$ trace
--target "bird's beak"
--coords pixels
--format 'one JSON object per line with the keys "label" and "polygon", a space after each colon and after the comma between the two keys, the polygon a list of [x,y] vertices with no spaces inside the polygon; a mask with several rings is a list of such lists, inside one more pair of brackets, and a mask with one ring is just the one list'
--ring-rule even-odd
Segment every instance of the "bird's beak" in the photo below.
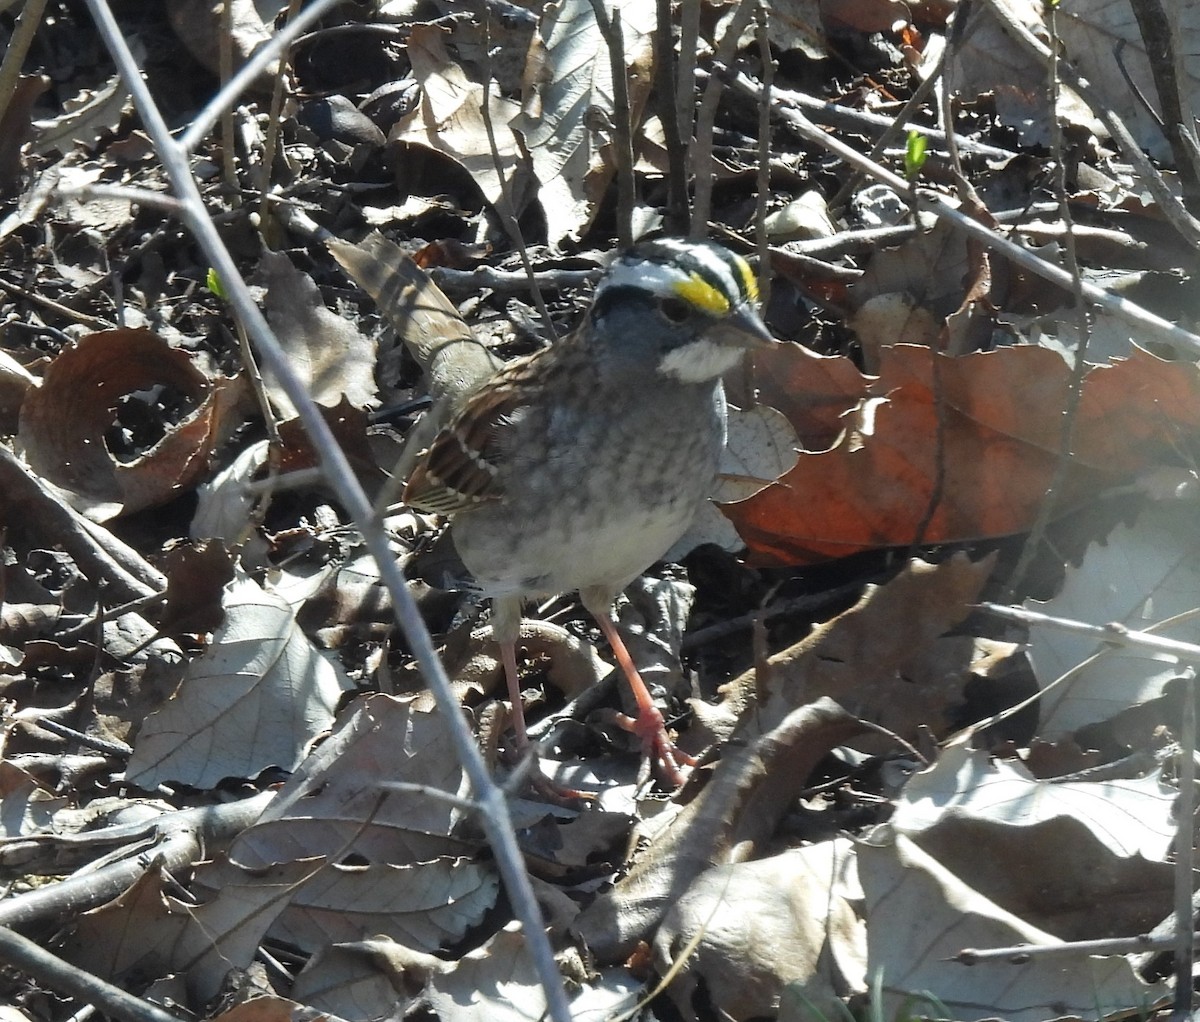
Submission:
{"label": "bird's beak", "polygon": [[749,303],[742,303],[710,330],[709,334],[712,339],[725,345],[747,348],[762,348],[777,344],[758,313]]}

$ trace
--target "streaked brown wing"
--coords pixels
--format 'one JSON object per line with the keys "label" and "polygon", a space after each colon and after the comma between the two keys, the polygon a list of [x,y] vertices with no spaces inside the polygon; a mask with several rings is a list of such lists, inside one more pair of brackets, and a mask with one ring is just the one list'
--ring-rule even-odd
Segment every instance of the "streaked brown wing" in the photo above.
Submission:
{"label": "streaked brown wing", "polygon": [[418,462],[407,482],[403,497],[405,503],[420,510],[449,515],[483,502],[498,499],[504,495],[498,476],[498,461],[503,449],[505,435],[528,404],[536,389],[531,368],[537,364],[535,357],[513,363],[477,391],[458,414],[436,438]]}

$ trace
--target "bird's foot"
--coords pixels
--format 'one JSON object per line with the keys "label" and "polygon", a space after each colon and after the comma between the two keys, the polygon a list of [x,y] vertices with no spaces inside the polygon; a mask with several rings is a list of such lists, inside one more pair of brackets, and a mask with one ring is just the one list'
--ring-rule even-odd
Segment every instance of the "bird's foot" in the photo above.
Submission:
{"label": "bird's foot", "polygon": [[616,722],[623,728],[638,737],[645,755],[666,781],[675,787],[681,786],[686,779],[688,770],[696,764],[697,760],[676,745],[666,730],[664,719],[657,707],[651,705],[642,709],[636,718],[621,713],[616,715]]}
{"label": "bird's foot", "polygon": [[543,773],[539,766],[537,745],[527,739],[524,744],[517,742],[516,747],[509,747],[501,756],[511,767],[512,773],[505,787],[514,793],[526,787],[541,800],[567,808],[578,809],[581,803],[589,803],[596,800],[595,794],[565,786]]}

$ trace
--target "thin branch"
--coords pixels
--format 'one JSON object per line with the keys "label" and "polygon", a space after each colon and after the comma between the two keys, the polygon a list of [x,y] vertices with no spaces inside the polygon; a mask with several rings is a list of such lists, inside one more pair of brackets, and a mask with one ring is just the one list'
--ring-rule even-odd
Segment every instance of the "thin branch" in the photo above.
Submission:
{"label": "thin branch", "polygon": [[[109,827],[75,836],[54,836],[44,843],[112,847],[125,842],[132,850],[128,856],[99,867],[89,866],[67,878],[0,901],[0,927],[23,928],[53,920],[62,920],[107,903],[124,893],[146,873],[161,869],[171,873],[187,868],[207,852],[222,847],[259,817],[276,793],[268,791],[237,802],[167,813],[147,823]],[[158,842],[146,848],[147,838],[159,836]]]}
{"label": "thin branch", "polygon": [[757,9],[756,35],[762,69],[764,89],[758,108],[759,153],[756,181],[755,230],[756,248],[759,262],[758,271],[758,283],[762,308],[769,305],[771,277],[769,257],[769,240],[766,228],[767,205],[770,189],[770,158],[771,128],[769,98],[774,79],[774,63],[770,50],[768,17],[765,5],[760,4]]}
{"label": "thin branch", "polygon": [[180,1022],[177,1017],[57,957],[26,938],[0,926],[0,959],[25,973],[56,992],[72,996],[82,1003],[92,1005],[122,1022]]}
{"label": "thin branch", "polygon": [[[720,80],[714,77],[707,82],[696,114],[695,135],[689,153],[691,167],[695,178],[695,194],[692,219],[689,237],[697,239],[707,236],[715,174],[712,169],[712,148],[715,118],[724,89]],[[735,56],[739,39],[749,24],[760,0],[747,0],[735,7],[733,15],[727,23],[724,34],[717,46],[716,61],[723,65],[729,64]]]}
{"label": "thin branch", "polygon": [[1194,751],[1196,747],[1195,667],[1186,668],[1179,738],[1179,798],[1176,806],[1177,822],[1175,845],[1174,887],[1175,945],[1174,963],[1175,975],[1175,1002],[1171,1018],[1180,1022],[1191,1018],[1193,1005],[1193,970],[1195,955],[1193,905],[1195,891],[1194,868],[1196,858],[1195,847],[1196,764]]}
{"label": "thin branch", "polygon": [[616,220],[618,243],[623,250],[633,243],[633,219],[636,200],[632,140],[632,112],[630,108],[627,76],[619,7],[614,7],[610,21],[602,0],[590,0],[599,30],[605,41],[609,57],[613,90],[613,147],[617,181],[618,203]]}
{"label": "thin branch", "polygon": [[[771,91],[772,103],[781,102],[804,111],[814,122],[842,128],[858,133],[872,135],[878,132],[886,135],[894,122],[894,117],[858,110],[815,98],[804,93],[775,87]],[[962,152],[994,159],[1013,159],[1017,152],[989,145],[959,134],[954,134],[955,143]],[[946,131],[919,124],[908,124],[907,129],[927,138],[931,149],[939,148],[944,150],[948,147]],[[697,72],[697,76],[707,79],[705,72]]]}
{"label": "thin branch", "polygon": [[0,124],[4,121],[10,103],[15,93],[24,59],[40,25],[46,4],[46,0],[27,0],[7,46],[0,69]]}
{"label": "thin branch", "polygon": [[[958,952],[951,960],[970,966],[994,962],[1003,962],[1009,964],[1024,964],[1036,958],[1077,957],[1108,955],[1126,955],[1170,949],[1174,945],[1175,937],[1152,937],[1146,934],[1136,936],[1076,941],[1066,941],[1041,945],[1020,945],[983,949],[966,948]],[[1194,937],[1200,940],[1200,932]]]}
{"label": "thin branch", "polygon": [[676,119],[680,132],[680,140],[685,147],[690,149],[695,131],[695,74],[697,55],[699,51],[699,34],[702,0],[682,0],[680,7],[680,40],[675,86]]}
{"label": "thin branch", "polygon": [[[656,0],[656,29],[654,39],[655,67],[655,91],[664,134],[668,165],[666,209],[664,215],[664,225],[669,234],[686,235],[689,227],[687,153],[686,141],[681,134],[681,112],[676,101],[676,92],[679,70],[674,48],[671,0]],[[690,139],[690,112],[688,118]]]}
{"label": "thin branch", "polygon": [[[1057,117],[1051,117],[1051,150],[1054,157],[1054,188],[1065,230],[1063,250],[1067,269],[1072,279],[1072,290],[1078,338],[1068,386],[1066,404],[1062,414],[1057,461],[1034,522],[1005,588],[1006,598],[1013,599],[1034,559],[1054,515],[1056,494],[1061,493],[1072,464],[1074,434],[1088,369],[1086,358],[1091,332],[1088,304],[1083,299],[1081,273],[1066,180],[1066,155],[1061,123]],[[1050,60],[1047,66],[1048,89],[1052,109],[1057,109],[1059,94],[1058,26],[1056,9],[1053,5],[1046,7],[1049,31],[1056,44],[1050,48]]]}
{"label": "thin branch", "polygon": [[484,22],[484,51],[485,57],[481,109],[491,157],[500,190],[500,201],[495,207],[504,228],[520,257],[527,283],[547,335],[553,340],[557,340],[557,331],[533,272],[532,263],[524,236],[520,226],[510,186],[500,154],[491,112],[491,99],[490,92],[492,81],[490,38],[490,20]]}
{"label": "thin branch", "polygon": [[[996,234],[980,223],[967,216],[936,193],[922,191],[917,194],[918,207],[950,223],[1022,267],[1068,291],[1073,290],[1073,281],[1070,273],[1009,240]],[[1082,281],[1079,288],[1088,301],[1136,328],[1142,339],[1147,340],[1149,335],[1165,343],[1181,347],[1194,354],[1200,354],[1200,337],[1119,296],[1106,291],[1087,281]],[[800,136],[864,170],[872,177],[890,186],[900,195],[910,187],[902,177],[870,161],[863,155],[819,127],[800,111],[782,102],[772,104],[773,111]],[[756,101],[761,87],[742,73],[725,70],[735,90]]]}
{"label": "thin branch", "polygon": [[1114,646],[1146,650],[1150,652],[1167,654],[1189,663],[1200,663],[1200,645],[1162,637],[1147,631],[1135,631],[1118,622],[1096,625],[1076,620],[1057,617],[1006,605],[985,602],[976,605],[984,611],[1007,620],[1031,626],[1041,626],[1093,638]]}
{"label": "thin branch", "polygon": [[234,100],[246,90],[262,73],[267,67],[283,54],[308,26],[322,17],[331,9],[347,0],[313,0],[315,1],[268,41],[258,48],[246,63],[216,94],[193,119],[186,130],[179,137],[178,144],[184,152],[191,153],[196,149],[226,109],[233,106]]}
{"label": "thin branch", "polygon": [[[1061,63],[1059,72],[1062,82],[1075,91],[1101,121],[1126,160],[1131,164],[1140,182],[1144,184],[1160,207],[1160,212],[1183,238],[1194,248],[1200,249],[1200,221],[1193,217],[1172,191],[1119,117],[1089,83],[1074,70],[1069,63]],[[983,0],[1009,37],[1044,63],[1050,59],[1049,48],[1024,25],[1012,16],[998,0]]]}
{"label": "thin branch", "polygon": [[487,289],[503,292],[527,291],[534,287],[551,291],[570,290],[596,283],[602,274],[602,270],[580,270],[554,269],[519,273],[501,270],[488,266],[480,266],[470,270],[460,270],[444,267],[430,267],[428,273],[441,290],[474,293]]}
{"label": "thin branch", "polygon": [[[267,129],[264,141],[260,179],[260,192],[258,212],[261,220],[269,215],[269,209],[272,198],[271,189],[272,172],[283,120],[281,113],[283,105],[285,78],[285,63],[281,60],[273,85],[269,111]],[[289,0],[285,23],[289,24],[296,19],[300,8],[301,0]],[[269,227],[264,223],[261,230],[265,233],[269,231]]]}
{"label": "thin branch", "polygon": [[[222,108],[220,120],[220,140],[222,171],[231,204],[236,207],[241,205],[236,160],[234,110],[232,104]],[[219,17],[218,57],[220,85],[225,87],[231,79],[233,72],[233,49],[232,12],[233,0],[222,0]]]}
{"label": "thin branch", "polygon": [[[184,205],[183,219],[220,277],[266,368],[273,374],[295,406],[330,483],[361,532],[393,602],[394,613],[420,669],[450,729],[452,744],[481,805],[481,820],[515,911],[523,926],[526,940],[555,1022],[570,1022],[569,1005],[508,811],[504,792],[495,784],[471,734],[413,596],[390,548],[388,538],[351,466],[324,419],[254,301],[213,221],[208,217],[199,188],[191,173],[187,147],[174,141],[105,0],[85,0],[95,23],[129,90],[175,190]],[[320,0],[307,13],[330,6]],[[304,13],[286,29],[293,30],[304,19]]]}
{"label": "thin branch", "polygon": [[1138,23],[1159,101],[1161,111],[1160,126],[1171,148],[1185,200],[1193,209],[1200,201],[1200,169],[1197,165],[1196,139],[1194,117],[1184,85],[1187,79],[1179,52],[1177,28],[1160,0],[1139,0],[1131,6]]}

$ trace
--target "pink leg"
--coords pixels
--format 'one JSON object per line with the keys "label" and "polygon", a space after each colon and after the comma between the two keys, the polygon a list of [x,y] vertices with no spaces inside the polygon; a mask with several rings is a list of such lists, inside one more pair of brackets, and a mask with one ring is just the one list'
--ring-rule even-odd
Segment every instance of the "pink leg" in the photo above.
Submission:
{"label": "pink leg", "polygon": [[592,612],[611,648],[633,694],[638,710],[636,718],[624,718],[621,724],[639,737],[644,751],[653,763],[657,762],[669,782],[677,786],[683,783],[686,777],[679,764],[690,766],[695,764],[695,759],[678,748],[667,734],[663,717],[638,671],[614,623],[608,613]]}
{"label": "pink leg", "polygon": [[499,645],[512,710],[514,730],[519,753],[524,753],[530,744],[525,724],[520,680],[516,660],[515,650],[520,628],[521,602],[519,598],[507,597],[494,599],[492,604],[491,627],[493,637]]}
{"label": "pink leg", "polygon": [[518,751],[523,753],[530,744],[524,716],[521,685],[516,660],[515,643],[500,642],[501,657],[512,709],[513,725]]}

